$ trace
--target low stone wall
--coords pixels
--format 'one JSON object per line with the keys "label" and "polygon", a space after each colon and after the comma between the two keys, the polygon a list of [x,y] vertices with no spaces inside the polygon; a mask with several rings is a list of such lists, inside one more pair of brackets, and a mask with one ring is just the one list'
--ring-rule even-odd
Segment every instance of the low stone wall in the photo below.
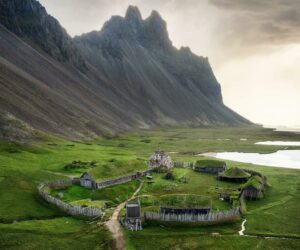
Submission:
{"label": "low stone wall", "polygon": [[153,171],[151,170],[145,170],[147,171],[139,172],[138,172],[134,174],[128,176],[122,177],[115,179],[102,182],[100,182],[96,183],[96,187],[97,189],[101,189],[103,188],[112,186],[126,183],[136,179],[138,179],[145,176],[149,173]]}
{"label": "low stone wall", "polygon": [[80,215],[84,216],[93,217],[103,216],[104,214],[101,209],[95,208],[78,206],[74,206],[62,201],[61,200],[50,195],[48,191],[44,189],[47,187],[50,188],[62,188],[70,186],[73,184],[73,180],[60,180],[62,181],[49,182],[45,182],[40,184],[37,189],[40,196],[46,201],[58,207],[62,210],[71,215]]}
{"label": "low stone wall", "polygon": [[143,215],[146,220],[153,220],[171,222],[195,223],[199,223],[222,222],[239,218],[240,216],[240,208],[238,207],[230,210],[224,211],[214,212],[216,213],[202,214],[195,215],[193,214],[166,214],[155,212],[144,212]]}

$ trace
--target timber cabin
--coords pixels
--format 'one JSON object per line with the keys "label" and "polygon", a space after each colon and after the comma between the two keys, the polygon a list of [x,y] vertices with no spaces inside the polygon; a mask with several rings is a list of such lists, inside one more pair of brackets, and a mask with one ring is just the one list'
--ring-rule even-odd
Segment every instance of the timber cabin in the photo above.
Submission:
{"label": "timber cabin", "polygon": [[126,205],[126,213],[125,226],[130,230],[135,231],[142,230],[141,219],[141,208],[139,199],[134,201],[128,202]]}

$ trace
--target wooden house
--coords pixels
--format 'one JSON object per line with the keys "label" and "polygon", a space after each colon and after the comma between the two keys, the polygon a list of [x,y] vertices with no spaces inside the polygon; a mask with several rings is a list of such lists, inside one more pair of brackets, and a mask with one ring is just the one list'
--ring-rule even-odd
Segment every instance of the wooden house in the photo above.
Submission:
{"label": "wooden house", "polygon": [[141,220],[141,208],[139,200],[135,200],[137,201],[132,201],[127,203],[126,206],[126,214],[125,225],[128,229],[133,231],[137,231],[142,229]]}

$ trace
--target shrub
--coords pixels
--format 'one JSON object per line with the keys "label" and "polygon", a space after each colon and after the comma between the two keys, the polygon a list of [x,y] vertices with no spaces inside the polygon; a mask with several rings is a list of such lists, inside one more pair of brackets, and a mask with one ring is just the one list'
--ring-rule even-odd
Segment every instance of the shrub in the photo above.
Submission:
{"label": "shrub", "polygon": [[75,160],[70,163],[66,164],[64,167],[65,170],[70,170],[74,169],[83,168],[87,169],[88,168],[92,168],[97,166],[97,161],[94,160],[90,162],[83,162],[79,160]]}

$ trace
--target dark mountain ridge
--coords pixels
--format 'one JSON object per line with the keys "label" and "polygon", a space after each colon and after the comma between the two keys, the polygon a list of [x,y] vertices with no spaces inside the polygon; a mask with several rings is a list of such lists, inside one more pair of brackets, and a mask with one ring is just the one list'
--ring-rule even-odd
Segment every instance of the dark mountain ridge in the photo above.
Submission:
{"label": "dark mountain ridge", "polygon": [[57,135],[69,138],[95,137],[104,133],[112,133],[137,128],[147,128],[155,126],[192,126],[215,125],[235,125],[250,124],[247,120],[235,113],[223,104],[220,86],[215,77],[207,59],[193,54],[189,48],[176,49],[169,38],[165,22],[157,12],[153,11],[147,19],[143,20],[137,7],[130,6],[127,11],[125,17],[115,16],[105,23],[102,29],[71,38],[56,19],[48,15],[45,9],[36,0],[0,0],[0,106],[2,111],[7,112],[34,128]]}

